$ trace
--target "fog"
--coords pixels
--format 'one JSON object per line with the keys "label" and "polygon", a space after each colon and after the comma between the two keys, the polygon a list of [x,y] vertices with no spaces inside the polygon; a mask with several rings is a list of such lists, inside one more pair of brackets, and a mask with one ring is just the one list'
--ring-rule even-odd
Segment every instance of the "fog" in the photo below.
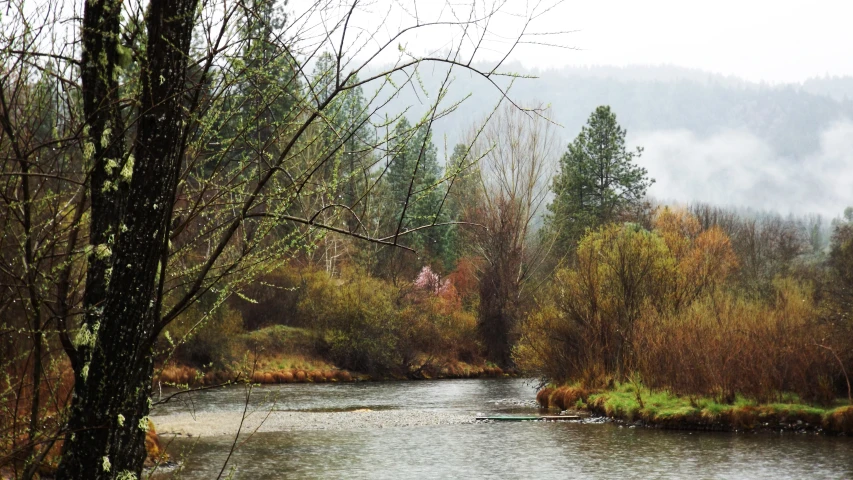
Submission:
{"label": "fog", "polygon": [[646,149],[639,162],[656,181],[649,191],[650,195],[662,201],[673,201],[683,203],[698,201],[724,206],[747,207],[755,209],[797,214],[818,213],[826,217],[838,217],[845,207],[853,203],[853,121],[846,120],[837,122],[820,133],[820,148],[792,164],[791,160],[780,156],[770,144],[747,132],[739,131],[727,131],[705,137],[686,130],[648,131],[628,135],[628,145],[641,145]]}
{"label": "fog", "polygon": [[[818,213],[826,217],[837,217],[853,200],[853,58],[849,53],[853,38],[846,23],[853,12],[853,3],[828,0],[815,0],[806,9],[801,2],[758,0],[751,2],[724,0],[710,4],[675,0],[576,2],[475,1],[479,13],[501,6],[481,38],[473,65],[489,71],[493,62],[504,60],[503,70],[540,77],[514,83],[509,97],[523,105],[550,104],[554,122],[561,125],[562,148],[575,137],[596,105],[610,105],[629,135],[629,145],[646,148],[640,162],[656,180],[649,194],[663,201],[700,202],[797,214]],[[439,55],[458,43],[467,61],[472,47],[438,26],[393,37],[400,27],[414,20],[451,20],[457,6],[472,3],[375,0],[364,7],[373,13],[389,12],[378,34],[392,38],[399,48],[375,60],[379,64],[395,62],[398,56]],[[444,106],[471,95],[455,113],[431,126],[439,152],[449,152],[479,120],[489,113],[501,95],[488,81],[459,68]],[[423,116],[446,70],[445,65],[428,64],[419,68],[417,80],[398,93],[374,120],[376,124],[405,110],[411,122]],[[545,41],[521,42],[503,57],[523,25],[523,17],[538,12],[529,33],[563,32]],[[295,8],[308,0],[293,0],[289,5]],[[425,93],[414,86],[418,81],[427,86]]]}

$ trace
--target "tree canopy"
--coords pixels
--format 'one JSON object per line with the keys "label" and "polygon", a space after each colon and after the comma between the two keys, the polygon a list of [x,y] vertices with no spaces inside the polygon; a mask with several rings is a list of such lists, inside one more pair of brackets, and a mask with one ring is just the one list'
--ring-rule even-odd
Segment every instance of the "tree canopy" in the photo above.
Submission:
{"label": "tree canopy", "polygon": [[634,151],[629,151],[625,145],[626,130],[620,127],[609,106],[600,106],[593,112],[577,137],[568,145],[568,149],[560,159],[559,170],[553,181],[554,200],[548,207],[550,211],[549,224],[557,232],[559,246],[566,251],[573,250],[575,244],[587,228],[596,227],[614,220],[628,208],[640,204],[648,188],[654,180],[648,178],[646,169],[636,165],[635,160],[641,156],[643,148],[639,147]]}

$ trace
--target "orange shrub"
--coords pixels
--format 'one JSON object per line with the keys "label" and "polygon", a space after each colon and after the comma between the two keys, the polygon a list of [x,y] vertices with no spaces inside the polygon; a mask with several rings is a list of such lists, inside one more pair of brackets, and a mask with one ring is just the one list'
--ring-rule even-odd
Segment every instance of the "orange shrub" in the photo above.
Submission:
{"label": "orange shrub", "polygon": [[649,232],[635,225],[607,225],[581,239],[574,268],[558,270],[548,291],[539,298],[539,307],[522,323],[521,340],[513,352],[518,367],[558,382],[580,380],[591,387],[626,380],[636,372],[649,387],[669,389],[684,395],[707,394],[731,402],[738,393],[764,402],[778,398],[783,392],[794,392],[807,401],[829,403],[838,392],[833,391],[833,381],[839,377],[839,367],[831,352],[845,350],[821,344],[834,342],[826,323],[819,320],[810,286],[783,277],[773,281],[770,299],[741,295],[729,288],[728,280],[738,263],[728,238],[718,226],[703,230],[695,218],[683,211],[664,209],[657,214],[654,231]]}

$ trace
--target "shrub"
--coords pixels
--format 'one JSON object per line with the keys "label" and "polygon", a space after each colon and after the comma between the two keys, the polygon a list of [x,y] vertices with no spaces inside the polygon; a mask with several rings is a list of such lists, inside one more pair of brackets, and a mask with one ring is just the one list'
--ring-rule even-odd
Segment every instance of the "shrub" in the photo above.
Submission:
{"label": "shrub", "polygon": [[348,369],[372,373],[379,373],[398,368],[402,363],[398,350],[398,331],[400,327],[400,319],[394,307],[386,285],[381,281],[367,277],[360,277],[346,282],[336,288],[324,289],[326,297],[322,303],[312,298],[313,308],[317,315],[317,322],[326,328],[325,340],[328,346],[330,356],[337,365]]}
{"label": "shrub", "polygon": [[610,225],[589,233],[580,243],[574,268],[558,270],[549,289],[538,299],[539,307],[523,322],[521,340],[514,350],[515,361],[523,369],[558,382],[578,380],[593,387],[628,379],[635,371],[650,388],[669,389],[684,395],[713,395],[722,402],[731,402],[739,394],[764,402],[781,398],[782,392],[791,392],[809,402],[828,403],[834,399],[842,358],[833,354],[844,350],[842,345],[833,346],[833,327],[819,318],[810,285],[787,278],[776,278],[769,298],[743,295],[731,289],[727,281],[737,262],[727,237],[716,226],[703,231],[695,219],[683,212],[664,210],[658,214],[652,233],[631,225]]}
{"label": "shrub", "polygon": [[550,398],[553,393],[556,389],[549,387],[545,387],[537,392],[536,400],[539,405],[546,408],[550,406]]}
{"label": "shrub", "polygon": [[237,340],[243,332],[243,322],[239,313],[225,305],[215,308],[205,317],[205,305],[201,301],[185,312],[161,335],[159,343],[168,356],[173,351],[174,358],[177,362],[200,368],[228,368],[237,357],[237,351],[241,346]]}

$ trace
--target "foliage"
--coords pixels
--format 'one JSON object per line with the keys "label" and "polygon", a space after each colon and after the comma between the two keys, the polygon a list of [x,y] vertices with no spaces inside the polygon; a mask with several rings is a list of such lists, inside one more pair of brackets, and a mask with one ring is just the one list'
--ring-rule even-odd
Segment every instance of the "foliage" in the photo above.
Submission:
{"label": "foliage", "polygon": [[243,347],[238,340],[238,336],[243,332],[243,319],[239,312],[227,306],[215,307],[200,301],[192,307],[166,330],[160,340],[162,355],[165,359],[170,355],[178,362],[192,367],[222,369],[230,367],[232,363],[240,357],[240,347]]}
{"label": "foliage", "polygon": [[657,213],[652,232],[630,224],[605,226],[586,235],[578,246],[576,266],[556,272],[551,290],[540,299],[540,308],[525,321],[523,338],[514,353],[521,367],[559,381],[580,380],[591,386],[626,380],[637,374],[650,388],[669,390],[681,395],[705,395],[730,404],[739,394],[761,402],[773,401],[785,392],[793,392],[806,401],[828,404],[838,395],[839,364],[831,353],[844,350],[845,336],[833,335],[833,327],[820,320],[811,284],[786,277],[776,277],[771,298],[744,295],[734,288],[739,282],[733,275],[739,263],[729,239],[718,224],[703,230],[698,219],[685,211],[665,208]]}
{"label": "foliage", "polygon": [[713,395],[722,402],[730,402],[738,394],[763,402],[773,401],[782,392],[794,392],[806,401],[827,404],[835,399],[836,393],[831,380],[837,373],[837,364],[813,342],[826,336],[826,330],[816,320],[810,288],[791,279],[781,279],[776,282],[776,299],[772,302],[744,299],[727,292],[710,294],[694,302],[677,316],[649,316],[643,319],[637,342],[638,355],[636,369],[650,386],[669,389],[682,394]]}
{"label": "foliage", "polygon": [[[404,117],[394,128],[390,156],[386,160],[387,173],[382,177],[384,201],[389,208],[383,212],[381,219],[389,229],[401,232],[394,237],[394,241],[400,241],[418,250],[422,260],[417,263],[433,262],[444,267],[452,265],[452,254],[449,250],[452,230],[446,223],[451,220],[443,203],[447,187],[443,182],[444,176],[437,158],[437,150],[433,142],[430,128],[426,124],[414,129]],[[386,249],[376,266],[376,273],[386,277],[398,274],[409,276],[416,272],[406,252]],[[436,225],[431,228],[407,232],[421,225]]]}
{"label": "foliage", "polygon": [[397,349],[398,340],[395,334],[398,330],[401,322],[393,307],[393,300],[380,281],[367,278],[360,278],[331,289],[328,296],[323,297],[322,305],[316,310],[317,319],[326,329],[326,341],[329,346],[330,356],[338,365],[348,369],[370,373],[374,373],[399,368],[402,362]]}
{"label": "foliage", "polygon": [[820,224],[816,221],[809,227],[804,219],[784,218],[778,214],[763,212],[740,211],[729,208],[714,207],[704,204],[695,204],[690,207],[690,212],[695,215],[704,229],[718,227],[728,236],[739,263],[739,268],[734,273],[734,280],[739,291],[746,295],[759,296],[766,300],[772,300],[774,293],[773,281],[776,277],[792,275],[801,267],[810,268],[822,261],[823,242],[818,242],[811,248],[808,238],[820,233]]}
{"label": "foliage", "polygon": [[[52,446],[62,443],[61,478],[106,478],[141,474],[145,437],[137,427],[147,415],[158,335],[168,328],[190,331],[190,323],[206,317],[216,333],[227,334],[239,328],[238,315],[212,312],[262,276],[291,261],[322,262],[328,275],[336,275],[352,249],[331,232],[395,250],[415,247],[427,253],[428,262],[406,262],[416,269],[445,257],[446,229],[418,229],[442,223],[445,186],[431,140],[432,123],[459,107],[443,103],[451,77],[431,92],[418,82],[420,65],[430,61],[476,72],[476,52],[462,53],[460,44],[438,57],[423,57],[401,47],[399,36],[435,27],[464,33],[476,23],[485,26],[496,11],[471,2],[468,15],[442,9],[433,23],[399,5],[400,31],[378,29],[370,34],[351,34],[375,13],[368,5],[321,2],[297,6],[299,11],[285,16],[281,2],[262,0],[236,2],[90,0],[73,9],[56,0],[12,1],[4,11],[0,36],[0,165],[4,182],[0,204],[3,232],[0,249],[4,265],[0,301],[3,334],[4,370],[16,374],[2,400],[30,388],[28,421],[15,424],[10,436],[25,458],[21,476],[31,479]],[[43,430],[42,387],[53,364],[64,357],[74,372],[74,396],[60,404],[62,429]],[[378,112],[403,88],[418,90],[428,99],[428,113],[412,123]],[[199,362],[227,363],[227,358],[204,357],[222,337],[200,335],[177,352]],[[383,70],[373,67],[389,51],[400,60]],[[373,133],[393,128],[395,135],[382,141]],[[487,77],[502,70],[499,62],[480,72]],[[530,22],[542,12],[538,5],[524,13]],[[396,201],[389,216],[381,204],[390,197]],[[101,469],[104,457],[112,461],[110,470]],[[384,168],[375,168],[386,151]]]}
{"label": "foliage", "polygon": [[[330,358],[340,367],[373,374],[388,374],[417,375],[425,368],[437,367],[450,360],[472,360],[478,356],[478,348],[473,341],[475,321],[473,315],[464,311],[452,285],[445,281],[439,289],[432,285],[412,288],[408,293],[394,288],[383,280],[357,275],[344,279],[328,279],[325,284],[316,286],[315,293],[307,295],[301,308],[309,309],[315,317],[317,324],[324,332]],[[320,290],[325,293],[315,297]]]}
{"label": "foliage", "polygon": [[550,213],[549,222],[558,237],[559,248],[566,252],[573,251],[574,244],[588,228],[594,228],[614,220],[629,207],[635,206],[642,201],[647,189],[655,181],[648,178],[646,169],[636,165],[634,160],[642,155],[642,148],[638,147],[633,153],[625,148],[625,129],[621,128],[609,106],[599,106],[590,116],[587,123],[560,159],[560,169],[553,182],[554,201],[548,206]]}

